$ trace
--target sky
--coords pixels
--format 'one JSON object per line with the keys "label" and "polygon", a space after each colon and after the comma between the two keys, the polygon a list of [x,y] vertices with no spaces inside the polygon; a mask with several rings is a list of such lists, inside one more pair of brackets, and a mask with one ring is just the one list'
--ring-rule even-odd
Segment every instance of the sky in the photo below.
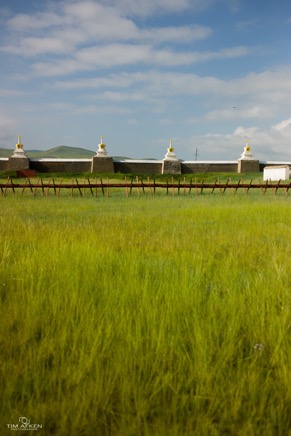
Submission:
{"label": "sky", "polygon": [[36,0],[0,0],[0,147],[14,148],[19,134],[26,150],[43,150],[63,145],[96,151],[102,135],[109,156],[163,159],[171,139],[177,158],[185,160],[238,160],[247,140],[255,158],[262,160],[291,162],[291,0]]}

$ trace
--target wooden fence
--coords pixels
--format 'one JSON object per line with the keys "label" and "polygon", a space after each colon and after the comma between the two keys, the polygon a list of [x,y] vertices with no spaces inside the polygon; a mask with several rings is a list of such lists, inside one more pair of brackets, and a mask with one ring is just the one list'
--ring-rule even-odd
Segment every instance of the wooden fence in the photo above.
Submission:
{"label": "wooden fence", "polygon": [[6,196],[9,189],[14,195],[16,190],[20,190],[21,195],[28,189],[33,196],[40,193],[46,196],[51,192],[55,195],[60,195],[62,190],[70,190],[72,197],[76,191],[80,196],[85,196],[87,191],[93,196],[98,196],[98,193],[103,196],[110,196],[110,191],[114,188],[123,189],[127,197],[131,195],[133,190],[139,195],[147,192],[154,196],[158,190],[163,190],[173,195],[182,193],[184,194],[193,192],[198,195],[204,192],[213,194],[217,189],[222,195],[228,188],[235,194],[238,190],[242,190],[247,194],[249,190],[258,189],[263,195],[270,189],[274,195],[278,190],[282,190],[287,196],[291,183],[279,181],[274,183],[270,181],[261,182],[260,179],[256,184],[252,180],[246,183],[241,180],[237,182],[232,182],[230,178],[226,182],[222,182],[218,179],[213,183],[208,182],[186,181],[187,179],[175,181],[173,177],[171,181],[157,182],[154,178],[151,182],[149,178],[145,180],[136,178],[129,181],[125,178],[123,182],[104,181],[96,178],[93,181],[88,178],[81,182],[77,179],[72,179],[71,183],[62,180],[57,182],[52,178],[49,178],[47,182],[40,178],[36,182],[32,181],[28,178],[23,182],[19,183],[14,182],[9,176],[6,182],[0,182],[1,195]]}

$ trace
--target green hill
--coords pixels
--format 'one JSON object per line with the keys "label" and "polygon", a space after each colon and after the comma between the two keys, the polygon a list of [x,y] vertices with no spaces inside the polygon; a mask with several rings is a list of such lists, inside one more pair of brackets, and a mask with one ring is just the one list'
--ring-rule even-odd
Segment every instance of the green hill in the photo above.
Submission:
{"label": "green hill", "polygon": [[[55,147],[47,150],[28,150],[24,149],[25,153],[28,158],[33,158],[37,159],[44,158],[56,158],[79,159],[91,159],[96,153],[96,152],[82,148],[75,147],[71,147],[62,145],[62,146]],[[6,158],[12,156],[14,150],[10,149],[0,148],[0,158]],[[126,159],[133,159],[125,156],[113,156],[114,160],[120,161]],[[140,158],[145,160],[157,160],[150,158]]]}
{"label": "green hill", "polygon": [[12,149],[8,149],[0,148],[0,158],[5,158],[9,157],[13,154],[13,150]]}
{"label": "green hill", "polygon": [[75,159],[82,158],[87,158],[89,159],[96,154],[94,151],[87,150],[82,148],[71,147],[65,146],[60,146],[44,151],[29,151],[26,153],[28,157],[33,158],[77,158]]}
{"label": "green hill", "polygon": [[[89,159],[96,154],[96,152],[81,148],[64,146],[59,146],[51,149],[42,151],[43,150],[25,150],[26,156],[29,158],[66,158],[70,159],[76,158],[76,159],[80,158]],[[13,153],[13,149],[8,149],[0,148],[0,157],[10,157]]]}

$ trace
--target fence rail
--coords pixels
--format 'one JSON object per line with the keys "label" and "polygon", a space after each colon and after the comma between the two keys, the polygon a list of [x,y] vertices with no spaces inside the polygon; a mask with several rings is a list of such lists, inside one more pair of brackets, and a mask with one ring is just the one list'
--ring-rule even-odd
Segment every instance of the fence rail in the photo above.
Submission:
{"label": "fence rail", "polygon": [[87,178],[81,182],[77,179],[72,179],[71,183],[61,181],[55,182],[54,178],[49,178],[47,182],[40,178],[36,181],[31,181],[28,177],[24,182],[16,183],[9,176],[6,182],[0,182],[1,195],[6,196],[9,188],[15,194],[16,190],[21,190],[21,196],[25,190],[29,190],[33,195],[37,195],[38,191],[47,197],[50,191],[59,196],[62,190],[71,190],[71,196],[76,191],[83,197],[88,189],[92,196],[98,196],[98,192],[105,196],[110,196],[110,189],[115,188],[119,188],[124,189],[127,197],[131,195],[134,188],[139,196],[141,192],[145,195],[147,187],[151,195],[155,195],[157,189],[165,190],[168,195],[170,191],[174,195],[183,192],[184,194],[194,192],[198,195],[203,193],[206,188],[212,195],[216,189],[222,194],[228,189],[231,189],[234,195],[239,190],[243,190],[246,194],[253,189],[258,189],[264,194],[270,189],[274,195],[280,188],[287,195],[291,186],[291,182],[284,183],[280,180],[275,183],[268,181],[262,182],[259,180],[256,184],[252,180],[246,183],[241,180],[237,182],[232,182],[230,178],[225,182],[221,182],[218,178],[214,183],[206,182],[186,181],[186,179],[175,181],[174,180],[163,182],[157,182],[154,178],[151,182],[149,178],[146,180],[136,178],[129,181],[125,177],[124,182],[113,182],[108,179],[104,182],[101,178],[99,181]]}

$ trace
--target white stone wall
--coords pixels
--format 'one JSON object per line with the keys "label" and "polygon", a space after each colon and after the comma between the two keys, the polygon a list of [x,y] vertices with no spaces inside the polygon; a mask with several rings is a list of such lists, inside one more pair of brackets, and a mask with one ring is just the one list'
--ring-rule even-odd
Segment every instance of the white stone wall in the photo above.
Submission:
{"label": "white stone wall", "polygon": [[290,173],[290,169],[289,166],[285,165],[283,166],[279,166],[265,167],[264,170],[264,177],[263,175],[264,181],[270,180],[273,181],[285,180],[289,180]]}

